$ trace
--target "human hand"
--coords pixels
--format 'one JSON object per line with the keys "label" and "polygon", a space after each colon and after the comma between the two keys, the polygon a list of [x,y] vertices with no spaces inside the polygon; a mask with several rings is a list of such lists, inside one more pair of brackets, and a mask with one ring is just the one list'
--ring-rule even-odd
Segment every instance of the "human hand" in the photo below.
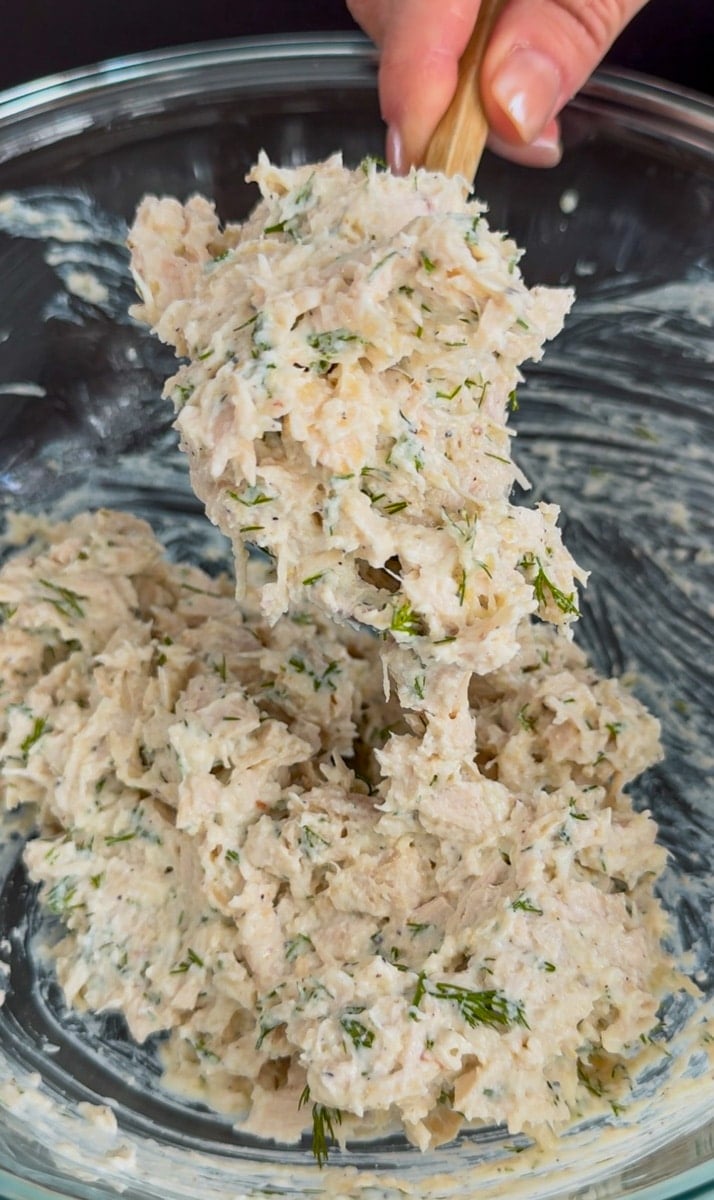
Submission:
{"label": "human hand", "polygon": [[[561,156],[558,113],[594,70],[614,40],[646,0],[508,0],[494,26],[482,63],[480,82],[482,102],[490,128],[489,147],[509,159],[531,166],[554,166]],[[347,0],[347,6],[355,19],[380,48],[379,90],[382,114],[387,126],[387,157],[394,171],[403,172],[421,160],[429,140],[455,91],[459,61],[476,22],[481,0]]]}

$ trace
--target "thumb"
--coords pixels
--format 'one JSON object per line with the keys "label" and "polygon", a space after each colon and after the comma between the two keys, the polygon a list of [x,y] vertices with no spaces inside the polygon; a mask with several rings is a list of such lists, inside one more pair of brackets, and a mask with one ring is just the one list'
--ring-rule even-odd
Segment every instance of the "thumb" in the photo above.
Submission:
{"label": "thumb", "polygon": [[626,24],[647,0],[509,0],[495,26],[482,64],[481,77],[482,98],[492,132],[505,142],[516,146],[533,142],[587,79]]}

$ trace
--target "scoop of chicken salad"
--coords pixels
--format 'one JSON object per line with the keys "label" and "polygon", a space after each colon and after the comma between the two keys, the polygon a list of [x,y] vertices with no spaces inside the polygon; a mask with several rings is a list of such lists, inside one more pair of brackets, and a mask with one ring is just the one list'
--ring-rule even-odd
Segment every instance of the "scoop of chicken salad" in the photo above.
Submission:
{"label": "scoop of chicken salad", "polygon": [[[165,1080],[240,1118],[244,1129],[284,1140],[311,1126],[320,1162],[331,1139],[400,1127],[422,1149],[454,1137],[463,1121],[497,1123],[538,1136],[573,1119],[587,1096],[621,1104],[630,1062],[656,1023],[657,1007],[675,976],[660,943],[666,921],[652,887],[665,862],[650,815],[634,811],[624,786],[660,756],[658,724],[618,681],[598,678],[570,637],[583,573],[561,542],[555,505],[514,505],[513,483],[526,483],[512,458],[508,411],[516,405],[521,365],[557,333],[573,297],[567,290],[525,287],[514,242],[491,229],[462,182],[419,171],[398,179],[369,161],[349,171],[337,156],[318,165],[279,170],[263,156],[251,174],[263,197],[245,223],[222,226],[207,200],[145,199],[129,238],[141,302],[134,312],[185,360],[166,385],[197,494],[234,547],[235,581],[167,563],[150,529],[133,517],[104,511],[36,530],[0,573],[0,648],[6,701],[0,713],[1,788],[6,806],[36,805],[40,835],[25,850],[28,869],[67,931],[56,951],[58,977],[72,1005],[122,1011],[136,1039],[166,1030]],[[258,546],[267,566],[248,558]]]}

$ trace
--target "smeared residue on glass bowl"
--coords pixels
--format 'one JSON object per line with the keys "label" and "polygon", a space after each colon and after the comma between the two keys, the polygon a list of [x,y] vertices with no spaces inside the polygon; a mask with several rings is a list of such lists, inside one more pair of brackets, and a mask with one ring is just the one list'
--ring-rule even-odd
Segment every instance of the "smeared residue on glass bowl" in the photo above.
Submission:
{"label": "smeared residue on glass bowl", "polygon": [[[710,371],[714,284],[704,273],[693,273],[655,289],[623,274],[589,290],[521,394],[516,456],[534,485],[526,503],[546,497],[563,508],[566,541],[578,561],[592,571],[578,636],[599,671],[630,676],[637,694],[661,718],[667,758],[635,788],[636,803],[652,809],[672,858],[659,890],[672,921],[671,948],[703,992],[695,1014],[681,997],[664,1012],[670,1058],[658,1051],[635,1089],[636,1102],[619,1119],[599,1117],[546,1151],[513,1152],[513,1140],[495,1130],[464,1134],[458,1152],[448,1146],[423,1158],[400,1141],[355,1147],[346,1161],[337,1151],[325,1173],[313,1166],[308,1148],[273,1148],[233,1136],[229,1122],[160,1092],[155,1051],[131,1047],[113,1018],[65,1014],[40,947],[48,932],[15,866],[25,832],[8,816],[2,870],[16,907],[0,951],[13,970],[0,1063],[0,1098],[7,1111],[6,1141],[28,1136],[51,1150],[43,1167],[61,1185],[66,1176],[163,1198],[167,1168],[177,1195],[234,1196],[237,1176],[243,1196],[278,1192],[351,1197],[501,1195],[506,1178],[510,1195],[540,1196],[564,1189],[587,1160],[590,1181],[704,1124],[712,1106],[711,1061],[714,1032],[714,886],[709,853],[714,837],[711,791],[709,632],[712,558],[705,548],[714,506],[710,451],[700,432],[710,404],[701,380]],[[57,422],[33,455],[4,455],[0,472],[4,508],[48,513],[55,520],[98,505],[126,509],[149,520],[171,555],[212,568],[229,560],[223,541],[209,525],[193,495],[160,390],[164,358],[125,316],[132,294],[123,246],[125,229],[82,194],[42,191],[0,198],[0,230],[31,241],[56,281],[42,300],[42,316],[66,332],[68,353],[102,351],[89,387],[62,397],[73,418]],[[40,373],[1,387],[26,403],[53,401],[56,378]],[[31,1028],[23,1028],[23,1006],[14,1001],[20,981],[32,983]]]}

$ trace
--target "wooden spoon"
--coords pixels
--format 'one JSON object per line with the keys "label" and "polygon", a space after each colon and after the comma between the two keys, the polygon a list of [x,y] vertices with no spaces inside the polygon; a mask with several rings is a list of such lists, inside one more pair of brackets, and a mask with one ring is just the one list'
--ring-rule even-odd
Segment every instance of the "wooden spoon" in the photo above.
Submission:
{"label": "wooden spoon", "polygon": [[505,0],[482,0],[475,26],[459,64],[457,88],[451,103],[432,136],[425,153],[422,165],[431,171],[440,171],[448,175],[461,175],[469,181],[473,180],[484,149],[489,129],[481,101],[479,77],[482,60],[493,26]]}

